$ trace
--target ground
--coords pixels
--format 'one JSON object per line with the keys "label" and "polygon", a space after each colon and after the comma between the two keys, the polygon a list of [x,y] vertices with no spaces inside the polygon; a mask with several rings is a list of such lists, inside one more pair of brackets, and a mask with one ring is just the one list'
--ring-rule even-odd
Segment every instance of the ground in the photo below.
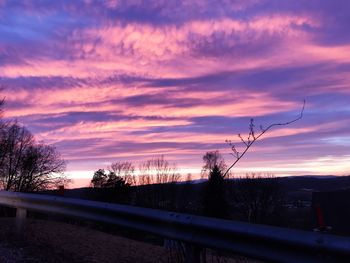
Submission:
{"label": "ground", "polygon": [[[99,231],[86,227],[51,221],[28,219],[25,228],[24,234],[20,238],[21,242],[18,242],[18,235],[16,235],[15,218],[2,218],[0,221],[0,263],[39,263],[39,262],[52,263],[67,262],[72,263],[95,263],[99,262],[110,263],[122,262],[153,263],[162,263],[179,262],[177,259],[178,253],[160,246],[137,241]],[[225,263],[242,262],[253,262],[240,257],[230,258],[224,257],[216,258],[212,254],[207,256],[207,262],[221,262]]]}

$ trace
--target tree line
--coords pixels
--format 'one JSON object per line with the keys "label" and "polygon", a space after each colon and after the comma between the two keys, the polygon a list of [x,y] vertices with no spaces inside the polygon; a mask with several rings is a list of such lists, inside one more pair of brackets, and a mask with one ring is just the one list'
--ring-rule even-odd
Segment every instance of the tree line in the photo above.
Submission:
{"label": "tree line", "polygon": [[165,159],[164,154],[159,157],[154,157],[140,164],[137,171],[134,164],[130,161],[116,162],[112,163],[107,169],[99,169],[95,171],[90,185],[95,188],[110,188],[117,187],[121,185],[128,186],[159,184],[179,182],[182,178],[175,164],[171,164],[168,160]]}
{"label": "tree line", "polygon": [[227,166],[223,157],[219,151],[210,151],[203,155],[203,164],[201,178],[206,180],[197,184],[186,180],[177,170],[175,165],[166,160],[164,156],[154,157],[142,163],[137,168],[131,161],[115,162],[105,169],[98,169],[92,177],[90,186],[94,189],[92,199],[103,201],[121,203],[158,209],[162,209],[228,219],[234,219],[258,223],[275,223],[281,216],[284,196],[279,185],[279,179],[269,174],[248,174],[244,177],[229,178],[229,176],[224,177]]}

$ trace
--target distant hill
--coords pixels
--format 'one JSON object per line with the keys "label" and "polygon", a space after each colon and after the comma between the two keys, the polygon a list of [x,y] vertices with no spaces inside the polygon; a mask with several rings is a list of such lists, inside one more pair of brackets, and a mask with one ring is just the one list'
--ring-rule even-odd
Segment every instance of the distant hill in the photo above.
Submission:
{"label": "distant hill", "polygon": [[287,190],[299,190],[322,191],[329,191],[350,188],[350,176],[313,176],[307,175],[309,176],[304,176],[280,177],[280,183],[283,188]]}
{"label": "distant hill", "polygon": [[[283,190],[287,192],[300,191],[331,191],[345,189],[350,188],[350,176],[334,176],[330,175],[324,176],[319,176],[308,175],[304,176],[298,176],[282,177],[278,177],[280,185]],[[65,189],[64,192],[64,196],[72,198],[91,199],[95,199],[96,196],[100,196],[101,192],[111,192],[113,189],[100,189],[84,187],[85,188]],[[182,192],[184,192],[187,194],[198,194],[201,188],[203,187],[207,180],[203,179],[199,179],[188,182],[179,183],[172,187],[178,188]],[[145,185],[137,187],[145,191],[149,190],[151,191],[158,188],[158,185]],[[59,195],[59,190],[49,190],[42,193],[49,194]],[[236,180],[246,180],[244,179],[229,179],[233,182]]]}

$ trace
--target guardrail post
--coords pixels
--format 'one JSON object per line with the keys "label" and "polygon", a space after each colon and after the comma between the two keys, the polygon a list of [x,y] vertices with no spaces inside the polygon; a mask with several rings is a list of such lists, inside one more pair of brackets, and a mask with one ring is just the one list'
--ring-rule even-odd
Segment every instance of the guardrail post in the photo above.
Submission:
{"label": "guardrail post", "polygon": [[201,250],[198,246],[191,244],[187,243],[185,246],[185,263],[200,263],[200,255]]}
{"label": "guardrail post", "polygon": [[23,233],[25,222],[27,214],[27,210],[22,208],[17,208],[16,211],[16,231],[17,237],[21,237]]}

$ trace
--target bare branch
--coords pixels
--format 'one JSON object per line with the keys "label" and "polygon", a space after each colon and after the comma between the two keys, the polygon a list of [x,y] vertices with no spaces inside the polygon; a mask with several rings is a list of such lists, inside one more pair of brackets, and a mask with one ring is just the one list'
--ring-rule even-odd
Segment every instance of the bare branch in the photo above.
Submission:
{"label": "bare branch", "polygon": [[260,133],[257,135],[255,130],[254,119],[250,120],[249,128],[249,132],[247,140],[243,140],[245,139],[239,133],[238,136],[243,143],[244,143],[245,147],[245,148],[240,155],[236,148],[232,143],[232,141],[225,140],[230,143],[230,145],[233,152],[232,154],[236,159],[232,164],[226,171],[223,176],[224,178],[228,173],[242,158],[254,143],[255,142],[260,138],[268,131],[274,127],[279,126],[285,126],[293,123],[303,118],[304,111],[305,109],[306,102],[304,99],[302,108],[299,115],[295,118],[289,121],[280,123],[275,123],[271,124],[265,128],[264,129],[262,125],[258,126],[260,127]]}
{"label": "bare branch", "polygon": [[249,140],[249,136],[247,142],[245,141],[241,135],[242,134],[238,134],[238,136],[243,143],[247,146],[248,146],[250,138]]}

